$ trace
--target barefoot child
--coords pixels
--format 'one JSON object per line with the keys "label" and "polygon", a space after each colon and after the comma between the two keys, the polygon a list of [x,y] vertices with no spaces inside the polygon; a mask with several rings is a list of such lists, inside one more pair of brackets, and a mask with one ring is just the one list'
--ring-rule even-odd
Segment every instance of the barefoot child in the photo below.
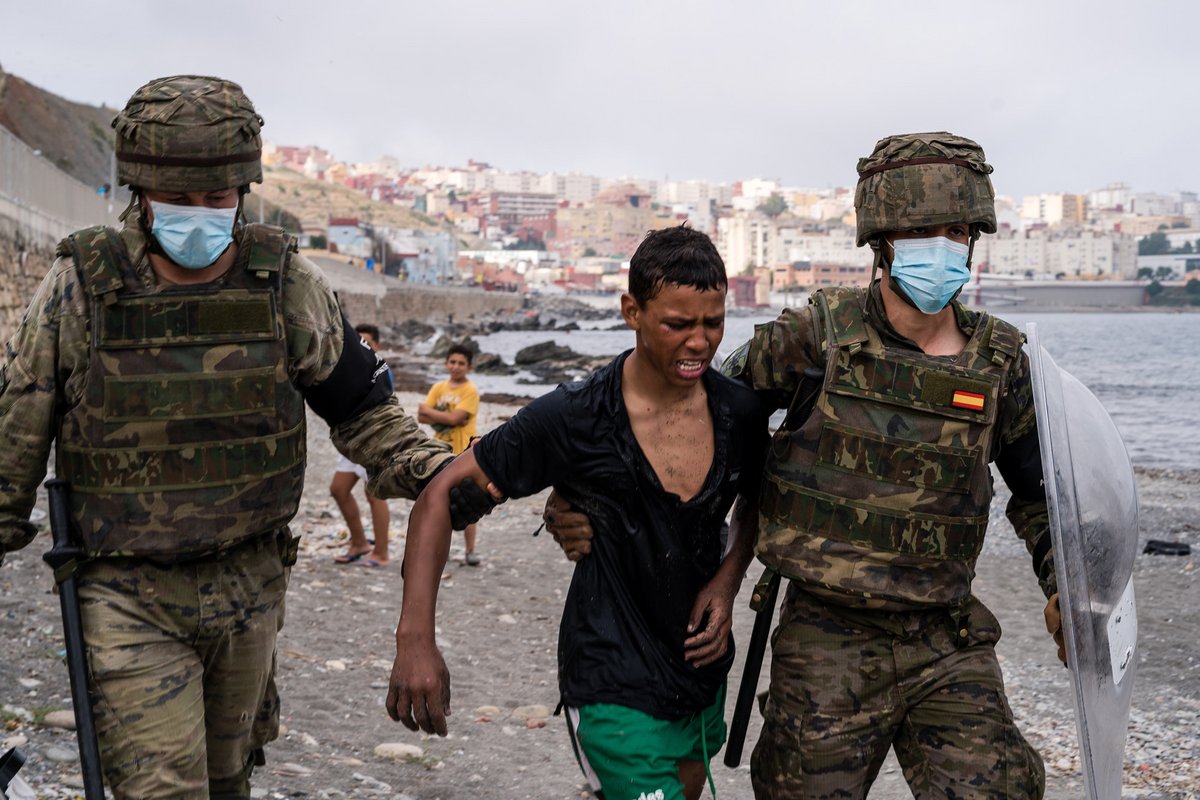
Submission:
{"label": "barefoot child", "polygon": [[[389,563],[388,532],[390,513],[386,500],[373,496],[366,488],[367,472],[363,466],[354,463],[340,454],[329,490],[345,519],[350,538],[346,552],[334,558],[335,563],[378,568]],[[354,487],[360,479],[364,481],[364,491],[370,511],[374,536],[373,543],[366,536],[359,507],[352,493]],[[380,349],[380,338],[378,326],[367,323],[355,325],[355,330],[369,349],[376,352]],[[390,368],[387,373],[387,384],[393,386]]]}
{"label": "barefoot child", "polygon": [[560,692],[578,758],[594,789],[613,800],[642,796],[693,800],[701,794],[709,760],[723,744],[725,682],[734,654],[730,635],[732,603],[752,555],[754,502],[741,503],[725,552],[719,530],[736,496],[755,498],[766,446],[766,418],[754,393],[709,368],[723,334],[727,280],[723,263],[707,236],[682,226],[648,234],[633,257],[621,311],[637,345],[584,381],[564,386],[532,402],[507,423],[488,434],[436,478],[413,507],[409,528],[403,601],[387,706],[390,715],[411,729],[446,735],[450,678],[434,639],[436,594],[450,539],[449,488],[467,476],[483,487],[492,482],[509,497],[526,497],[550,485],[590,515],[594,534],[592,553],[577,563],[562,618],[558,651]]}

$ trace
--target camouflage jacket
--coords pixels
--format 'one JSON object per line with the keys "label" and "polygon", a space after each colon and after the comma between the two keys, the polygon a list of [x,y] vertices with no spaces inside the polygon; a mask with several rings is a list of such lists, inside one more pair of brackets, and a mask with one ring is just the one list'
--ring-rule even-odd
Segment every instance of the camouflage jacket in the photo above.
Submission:
{"label": "camouflage jacket", "polygon": [[[0,379],[0,555],[27,545],[36,535],[36,527],[28,521],[40,482],[44,478],[55,432],[59,430],[63,416],[80,402],[87,380],[92,332],[90,299],[82,289],[72,257],[58,257],[34,296],[16,333],[8,343]],[[331,438],[339,451],[370,471],[370,488],[377,496],[413,498],[437,469],[452,457],[447,446],[426,436],[392,397],[331,428]],[[282,312],[285,328],[288,376],[301,394],[319,388],[335,371],[343,353],[344,320],[339,305],[321,270],[301,255],[292,255],[283,271]],[[149,262],[145,239],[135,214],[130,216],[120,234],[136,273],[149,293],[163,288]]]}
{"label": "camouflage jacket", "polygon": [[[817,511],[767,515],[768,508],[786,511],[776,494],[786,494],[770,480],[772,469],[782,477],[796,466],[788,463],[789,432],[778,432],[763,489],[763,521],[757,553],[768,565],[790,575],[799,564],[812,566],[794,575],[819,594],[845,604],[865,607],[890,608],[959,601],[969,593],[991,491],[985,464],[1018,440],[1027,446],[1036,429],[1028,362],[1013,332],[1011,349],[1019,356],[1007,358],[995,381],[995,401],[985,417],[991,421],[977,431],[963,435],[974,439],[984,459],[984,473],[968,479],[972,470],[966,458],[955,468],[960,474],[940,473],[947,483],[969,482],[949,493],[922,490],[906,496],[900,487],[881,503],[885,507],[911,495],[913,524],[900,527],[911,536],[898,546],[863,551],[862,544],[872,533],[864,529],[844,532],[832,540],[812,534],[800,519]],[[752,386],[775,408],[786,408],[797,390],[804,369],[814,365],[824,372],[830,357],[822,344],[826,333],[815,304],[802,309],[787,309],[774,321],[756,327],[754,336],[731,359],[725,368]],[[1048,513],[1044,497],[1023,499],[1015,493],[1007,508],[1008,517],[1034,557],[1039,583],[1048,597],[1055,589],[1053,562],[1047,551],[1049,543]],[[982,375],[968,375],[962,360],[927,359],[915,344],[899,335],[887,321],[877,287],[872,287],[861,314],[872,338],[905,363],[937,362],[964,376],[979,379]],[[964,530],[952,553],[927,548],[940,539],[937,529],[924,524],[932,520],[948,521],[952,516]],[[953,307],[960,330],[974,343],[989,318],[954,301]],[[849,457],[857,461],[884,458],[876,467],[830,467],[847,475],[863,469],[904,470],[893,456],[880,456],[881,442]],[[795,433],[813,440],[803,445],[828,456],[839,427],[835,420],[831,429]],[[881,412],[845,410],[839,412],[820,402],[810,420],[826,429],[823,413],[862,415],[860,423]],[[862,507],[844,527],[864,524],[875,518]],[[829,494],[829,502],[847,512],[858,503]],[[896,556],[910,549],[928,553],[930,558]],[[817,490],[813,476],[798,478],[808,490]],[[943,443],[956,453],[960,441]],[[969,530],[977,522],[978,542]],[[871,369],[879,382],[890,379]],[[987,362],[971,355],[975,364]],[[837,520],[823,520],[825,528]],[[838,293],[833,297],[861,296]],[[865,490],[861,485],[846,491]]]}

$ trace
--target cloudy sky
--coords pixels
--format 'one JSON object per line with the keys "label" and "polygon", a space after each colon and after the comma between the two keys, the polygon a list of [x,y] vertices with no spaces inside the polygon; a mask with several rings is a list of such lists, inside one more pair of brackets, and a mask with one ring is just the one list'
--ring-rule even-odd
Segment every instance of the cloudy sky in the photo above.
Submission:
{"label": "cloudy sky", "polygon": [[768,176],[799,187],[852,184],[855,160],[887,133],[945,129],[979,140],[994,166],[997,191],[1004,194],[1091,190],[1121,180],[1141,191],[1200,190],[1197,136],[1200,131],[1200,3],[1141,0],[942,2],[643,0],[381,0],[377,2],[68,0],[61,2],[6,2],[0,13],[0,67],[69,99],[120,107],[137,86],[156,76],[181,73],[217,74],[241,83],[266,120],[265,137],[279,144],[318,144],[344,160],[370,160],[387,153],[410,165],[461,164],[471,157],[501,168],[722,181]]}

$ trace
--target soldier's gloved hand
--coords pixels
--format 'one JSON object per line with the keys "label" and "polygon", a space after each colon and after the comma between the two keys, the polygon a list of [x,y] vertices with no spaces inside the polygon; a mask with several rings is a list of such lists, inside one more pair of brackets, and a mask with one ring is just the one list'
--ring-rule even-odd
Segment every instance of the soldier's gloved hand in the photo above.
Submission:
{"label": "soldier's gloved hand", "polygon": [[449,500],[452,528],[461,531],[487,514],[498,504],[504,500],[504,496],[494,484],[489,483],[486,490],[482,488],[470,478],[465,478],[457,485],[452,487],[449,493]]}
{"label": "soldier's gloved hand", "polygon": [[591,552],[593,534],[588,517],[582,513],[573,511],[570,504],[553,490],[547,500],[543,515],[546,528],[562,549],[569,560],[578,561]]}
{"label": "soldier's gloved hand", "polygon": [[1057,655],[1062,664],[1067,665],[1065,650],[1065,643],[1062,624],[1061,614],[1058,603],[1058,594],[1056,593],[1050,597],[1044,610],[1044,617],[1047,630],[1053,637],[1058,649]]}

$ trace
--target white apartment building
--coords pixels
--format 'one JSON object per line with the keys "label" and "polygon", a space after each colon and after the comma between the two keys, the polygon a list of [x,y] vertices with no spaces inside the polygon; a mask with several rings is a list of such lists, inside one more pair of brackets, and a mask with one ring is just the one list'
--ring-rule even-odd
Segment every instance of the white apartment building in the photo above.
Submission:
{"label": "white apartment building", "polygon": [[806,232],[796,228],[781,228],[778,232],[772,260],[773,265],[806,262],[814,264],[834,264],[850,266],[870,266],[873,261],[873,252],[869,246],[857,247],[853,228],[838,228],[827,233]]}
{"label": "white apartment building", "polygon": [[654,195],[655,201],[667,205],[685,204],[698,208],[707,208],[714,202],[718,207],[731,205],[734,190],[731,185],[697,180],[689,181],[665,181],[658,185],[658,192]]}
{"label": "white apartment building", "polygon": [[1096,209],[1120,209],[1126,211],[1130,209],[1133,193],[1130,187],[1122,182],[1115,182],[1109,184],[1102,189],[1088,193],[1088,202],[1090,207]]}
{"label": "white apartment building", "polygon": [[780,189],[779,181],[774,180],[756,178],[740,181],[741,191],[740,193],[742,197],[754,199],[761,202],[767,199],[773,194],[779,193]]}
{"label": "white apartment building", "polygon": [[1136,274],[1136,239],[1126,235],[1088,230],[1079,230],[1066,233],[1053,233],[1042,229],[1029,232],[982,236],[975,244],[973,262],[985,266],[989,273],[1021,276],[1030,275],[1065,275],[1071,278],[1093,278],[1132,279]]}
{"label": "white apartment building", "polygon": [[1177,199],[1168,195],[1148,192],[1135,193],[1131,199],[1131,205],[1129,209],[1138,216],[1171,216],[1179,213],[1180,204]]}
{"label": "white apartment building", "polygon": [[1086,218],[1086,199],[1080,195],[1061,193],[1042,194],[1023,197],[1021,218],[1028,221],[1043,222],[1050,225],[1071,224],[1082,224]]}
{"label": "white apartment building", "polygon": [[749,267],[758,268],[771,266],[774,223],[764,215],[752,212],[738,212],[731,216],[718,219],[716,245],[725,264],[727,275],[740,275]]}

